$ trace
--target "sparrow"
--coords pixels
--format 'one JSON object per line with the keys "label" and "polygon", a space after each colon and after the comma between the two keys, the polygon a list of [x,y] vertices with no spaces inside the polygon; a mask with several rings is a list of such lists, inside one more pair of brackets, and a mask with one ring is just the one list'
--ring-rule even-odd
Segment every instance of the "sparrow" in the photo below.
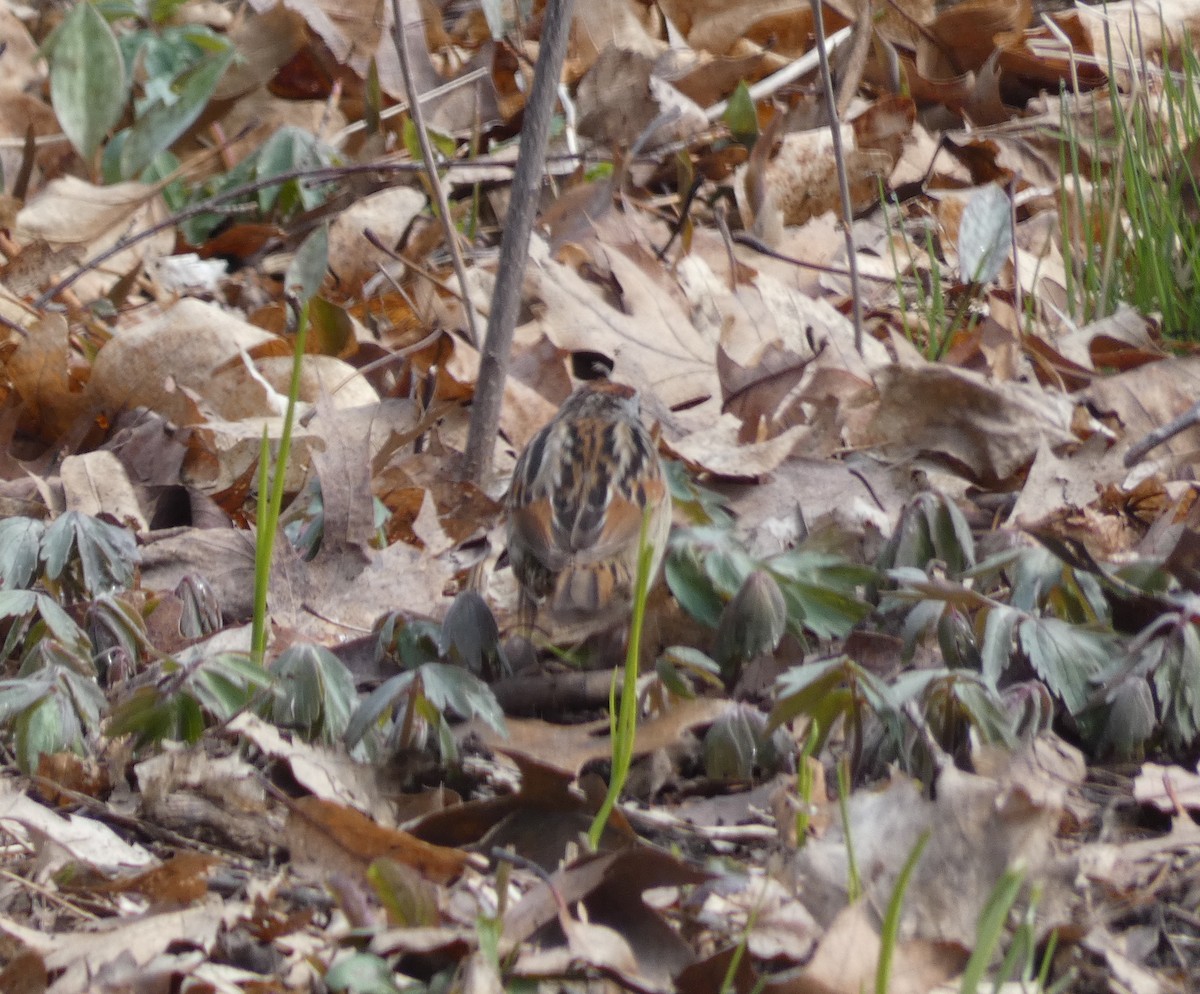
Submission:
{"label": "sparrow", "polygon": [[665,551],[671,522],[671,499],[654,441],[642,420],[638,395],[632,387],[604,380],[585,382],[568,397],[554,418],[533,437],[519,457],[507,497],[509,561],[521,588],[521,619],[531,623],[542,606],[555,622],[614,620],[631,608],[636,580],[639,540],[644,512],[648,507],[647,541],[653,551],[651,583],[657,575]]}

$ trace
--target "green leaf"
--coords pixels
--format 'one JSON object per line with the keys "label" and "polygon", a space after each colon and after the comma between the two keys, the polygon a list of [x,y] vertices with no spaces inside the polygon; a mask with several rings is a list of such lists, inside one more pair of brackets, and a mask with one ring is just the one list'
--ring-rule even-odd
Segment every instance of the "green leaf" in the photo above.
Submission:
{"label": "green leaf", "polygon": [[306,739],[330,744],[341,738],[348,726],[352,709],[357,703],[354,679],[342,661],[325,647],[308,644],[298,644],[290,647],[271,664],[270,672],[276,679],[276,692],[272,706],[272,720],[278,725],[299,730]]}
{"label": "green leaf", "polygon": [[1159,645],[1160,661],[1153,668],[1153,682],[1161,713],[1161,721],[1168,739],[1175,747],[1190,748],[1200,736],[1200,637],[1194,624],[1184,624],[1172,629],[1168,637],[1151,643]]}
{"label": "green leaf", "polygon": [[119,703],[113,710],[105,732],[113,738],[125,735],[135,736],[138,746],[165,740],[196,742],[205,728],[204,718],[198,702],[191,694],[180,691],[165,697],[157,687],[147,686],[139,689]]}
{"label": "green leaf", "polygon": [[440,924],[438,890],[432,883],[424,878],[419,871],[405,864],[386,858],[378,858],[369,866],[367,877],[388,914],[389,926],[406,928],[433,927]]}
{"label": "green leaf", "polygon": [[135,178],[162,152],[166,151],[191,126],[204,110],[222,76],[235,57],[235,52],[230,49],[207,59],[175,80],[171,93],[174,98],[170,103],[160,98],[145,110],[130,130],[121,154],[121,174],[125,179]]}
{"label": "green leaf", "polygon": [[953,576],[958,576],[975,565],[974,539],[969,524],[953,500],[945,496],[929,494],[924,507],[929,533],[936,555],[947,567]]}
{"label": "green leaf", "polygon": [[684,610],[698,621],[715,628],[719,621],[723,607],[723,603],[704,570],[701,551],[697,546],[682,543],[673,545],[666,559],[664,570],[669,589]]}
{"label": "green leaf", "polygon": [[485,678],[499,677],[505,665],[498,624],[487,602],[475,591],[468,589],[458,594],[448,610],[442,623],[438,649],[441,657],[452,664],[464,666],[470,672]]}
{"label": "green leaf", "polygon": [[110,661],[123,655],[131,666],[135,665],[152,649],[142,616],[133,606],[111,595],[101,595],[88,606],[84,620],[93,655],[103,672]]}
{"label": "green leaf", "polygon": [[[335,151],[321,144],[314,136],[295,127],[285,126],[270,137],[254,158],[254,178],[260,180],[302,169],[312,169],[337,163],[341,159]],[[263,187],[258,194],[259,209],[265,214],[274,211],[285,218],[299,210],[309,210],[323,202],[326,191],[332,189],[330,184],[316,187],[291,179],[285,183]]]}
{"label": "green leaf", "polygon": [[65,611],[48,595],[32,591],[20,590],[0,590],[0,618],[14,618],[22,623],[11,626],[3,650],[4,655],[9,654],[22,638],[34,618],[40,618],[52,635],[72,654],[90,660],[90,644],[85,634]]}
{"label": "green leaf", "polygon": [[415,669],[419,666],[439,660],[440,627],[434,622],[423,619],[410,620],[402,612],[392,612],[382,618],[377,624],[378,640],[376,650],[377,661],[386,658],[394,659],[407,669]]}
{"label": "green leaf", "polygon": [[328,266],[328,224],[321,224],[305,239],[296,252],[285,276],[285,292],[296,295],[302,304],[306,303],[316,294],[325,278]]}
{"label": "green leaf", "polygon": [[1109,691],[1106,702],[1108,709],[1100,739],[1101,748],[1123,759],[1132,759],[1140,754],[1145,744],[1153,734],[1156,726],[1156,716],[1153,697],[1147,681],[1139,677],[1130,677],[1122,681]]}
{"label": "green leaf", "polygon": [[1116,654],[1115,640],[1108,634],[1051,618],[1025,618],[1018,628],[1021,646],[1032,666],[1051,691],[1063,700],[1071,714],[1076,714],[1086,706],[1097,681],[1109,669]]}
{"label": "green leaf", "polygon": [[845,636],[873,608],[857,596],[857,589],[878,580],[875,570],[849,563],[843,556],[797,549],[771,558],[766,565],[778,581],[792,618],[820,638],[825,639]]}
{"label": "green leaf", "polygon": [[189,674],[186,685],[195,695],[200,705],[218,720],[225,720],[251,704],[256,696],[271,685],[270,675],[253,661],[250,657],[240,653],[224,652],[206,659]]}
{"label": "green leaf", "polygon": [[49,50],[51,102],[63,130],[82,157],[90,163],[97,148],[120,119],[126,105],[128,86],[124,63],[116,37],[108,24],[91,3],[81,2],[73,7],[52,39]]}
{"label": "green leaf", "polygon": [[988,611],[985,623],[983,643],[980,648],[982,677],[989,686],[994,688],[998,686],[1000,678],[1007,669],[1012,658],[1013,634],[1017,624],[1022,617],[1020,613],[1004,605],[998,605]]}
{"label": "green leaf", "polygon": [[734,676],[738,665],[777,648],[787,628],[788,614],[786,602],[778,584],[769,572],[763,569],[758,569],[749,574],[735,597],[726,606],[721,616],[717,630],[715,655],[723,665],[727,677]]}
{"label": "green leaf", "polygon": [[458,667],[440,663],[431,663],[421,667],[419,672],[425,695],[441,713],[449,709],[464,719],[479,717],[500,734],[505,732],[503,713],[491,689],[477,677]]}
{"label": "green leaf", "polygon": [[993,959],[1002,936],[1009,913],[1016,901],[1023,883],[1025,874],[1022,868],[1009,868],[998,880],[980,914],[977,926],[975,947],[962,975],[960,990],[961,994],[977,994],[980,983]]}
{"label": "green leaf", "polygon": [[68,511],[59,516],[46,530],[43,542],[43,553],[47,576],[50,580],[67,582],[64,572],[71,557],[77,557],[80,572],[81,588],[72,592],[93,597],[120,588],[127,588],[132,582],[136,566],[141,558],[134,537],[130,531],[78,512]]}
{"label": "green leaf", "polygon": [[975,191],[967,202],[960,221],[958,246],[960,278],[964,283],[988,284],[995,278],[1012,250],[1012,205],[1007,194],[996,183],[990,183]]}
{"label": "green leaf", "polygon": [[1003,701],[999,699],[994,689],[962,674],[954,683],[951,689],[963,712],[977,732],[983,742],[1000,744],[1012,749],[1018,745],[1018,739]]}
{"label": "green leaf", "polygon": [[35,702],[47,695],[54,679],[54,674],[47,670],[42,670],[30,676],[12,679],[0,680],[0,725],[9,723],[16,715],[29,707]]}
{"label": "green leaf", "polygon": [[30,773],[36,770],[39,756],[63,751],[71,745],[79,746],[78,735],[73,735],[59,696],[52,690],[35,704],[18,715],[14,725],[14,748],[18,764],[23,772]]}
{"label": "green leaf", "polygon": [[728,100],[722,119],[729,129],[732,136],[738,143],[752,148],[759,134],[757,113],[747,85],[743,79]]}
{"label": "green leaf", "polygon": [[706,733],[703,744],[705,772],[710,779],[745,781],[774,775],[788,762],[795,748],[786,729],[776,728],[772,735],[765,716],[750,704],[739,704],[717,719]]}
{"label": "green leaf", "polygon": [[[433,149],[447,159],[452,158],[457,150],[457,143],[453,137],[427,127],[426,134]],[[414,161],[420,162],[423,157],[415,125],[411,117],[407,117],[404,121],[402,128],[404,145],[409,154]]]}
{"label": "green leaf", "polygon": [[411,684],[416,680],[417,672],[410,670],[391,677],[378,687],[360,704],[351,717],[345,732],[344,739],[347,747],[353,749],[363,738],[369,729],[391,710],[399,699],[410,692]]}
{"label": "green leaf", "polygon": [[811,714],[818,703],[846,680],[848,672],[858,668],[856,663],[844,656],[828,660],[804,664],[791,668],[778,677],[774,692],[776,703],[770,714],[769,722],[771,727],[785,724],[802,714]]}
{"label": "green leaf", "polygon": [[336,994],[400,994],[400,989],[395,982],[392,966],[387,960],[370,953],[353,953],[339,961],[329,970],[324,979],[325,985]]}
{"label": "green leaf", "polygon": [[148,11],[151,20],[156,24],[162,24],[168,21],[187,4],[188,0],[150,0]]}
{"label": "green leaf", "polygon": [[26,588],[35,575],[39,562],[39,552],[45,528],[43,521],[25,517],[11,517],[0,521],[0,588]]}

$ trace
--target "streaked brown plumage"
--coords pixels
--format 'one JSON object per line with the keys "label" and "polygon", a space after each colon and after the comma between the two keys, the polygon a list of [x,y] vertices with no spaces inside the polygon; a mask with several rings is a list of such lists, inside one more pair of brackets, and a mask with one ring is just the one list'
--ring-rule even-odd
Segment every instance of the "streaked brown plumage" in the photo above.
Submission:
{"label": "streaked brown plumage", "polygon": [[530,621],[539,607],[545,607],[553,619],[565,621],[615,619],[631,605],[636,576],[638,543],[644,508],[651,508],[647,539],[654,551],[652,576],[658,573],[670,528],[671,501],[653,439],[641,421],[639,397],[631,387],[606,381],[591,381],[579,387],[564,403],[555,417],[533,437],[517,462],[507,501],[509,558],[521,588],[522,616]]}

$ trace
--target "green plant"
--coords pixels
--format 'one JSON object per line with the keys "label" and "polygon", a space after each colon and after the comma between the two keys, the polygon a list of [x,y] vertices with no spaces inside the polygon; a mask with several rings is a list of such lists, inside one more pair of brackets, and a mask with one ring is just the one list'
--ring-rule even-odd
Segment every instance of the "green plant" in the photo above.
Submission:
{"label": "green plant", "polygon": [[749,656],[773,650],[787,631],[801,639],[806,631],[819,639],[843,638],[872,608],[859,592],[877,579],[874,570],[853,564],[842,555],[822,550],[817,539],[793,549],[759,560],[749,554],[730,529],[707,526],[676,531],[664,570],[669,587],[686,612],[717,631],[714,650],[723,675],[731,682]]}
{"label": "green plant", "polygon": [[813,798],[815,787],[814,757],[820,737],[820,729],[816,722],[811,721],[798,759],[797,772],[797,807],[795,819],[796,848],[801,849],[807,844],[808,832],[814,812]]}
{"label": "green plant", "polygon": [[[352,749],[363,743],[368,754],[377,754],[385,741],[395,748],[416,749],[432,738],[443,761],[450,762],[457,758],[457,746],[446,715],[448,711],[465,718],[479,717],[497,731],[504,732],[503,713],[490,687],[463,665],[444,661],[443,646],[448,651],[452,641],[445,636],[443,627],[426,620],[410,620],[396,612],[381,619],[376,629],[378,657],[392,659],[403,671],[386,680],[355,708],[344,733],[344,742]],[[481,649],[483,655],[498,649],[498,645]]]}
{"label": "green plant", "polygon": [[921,835],[903,866],[894,886],[882,924],[880,954],[877,966],[875,989],[877,994],[888,994],[892,961],[899,936],[899,928],[902,915],[904,898],[913,873],[931,836],[931,831],[928,830]]}
{"label": "green plant", "polygon": [[[231,195],[218,211],[207,211],[186,217],[179,226],[184,236],[191,245],[201,245],[235,212],[254,212],[260,217],[284,224],[299,214],[324,204],[336,187],[332,182],[313,183],[303,173],[342,164],[343,159],[336,151],[311,134],[293,126],[283,126],[232,169],[191,186],[179,178],[167,183],[163,190],[164,199],[173,211],[182,212],[194,204],[227,194]],[[153,178],[165,178],[179,168],[179,161],[168,152],[161,155],[153,170]],[[237,190],[255,184],[254,191],[234,196]],[[277,177],[279,182],[263,182]]]}
{"label": "green plant", "polygon": [[298,731],[306,740],[330,744],[340,740],[347,728],[353,708],[357,705],[357,695],[353,677],[343,662],[325,647],[308,644],[298,644],[290,647],[272,661],[269,668],[274,681],[269,717],[276,725]]}
{"label": "green plant", "polygon": [[847,854],[847,901],[852,904],[861,898],[863,891],[854,848],[849,811],[849,799],[851,791],[851,778],[848,758],[843,756],[837,764],[838,796],[839,809]]}
{"label": "green plant", "polygon": [[[15,675],[0,681],[0,726],[11,730],[18,762],[27,771],[35,769],[41,753],[65,750],[82,750],[86,738],[98,732],[105,699],[99,682],[100,669],[120,653],[138,657],[146,644],[140,618],[111,593],[130,583],[139,555],[129,531],[75,512],[67,512],[48,525],[34,519],[11,518],[0,521],[0,611],[5,634],[1,655],[4,660],[19,659]],[[86,613],[86,631],[60,604],[56,597],[69,603],[94,598]]]}
{"label": "green plant", "polygon": [[654,551],[647,537],[652,511],[648,507],[643,515],[640,532],[631,626],[629,632],[622,690],[619,709],[616,698],[616,672],[610,685],[609,706],[611,748],[611,770],[606,794],[589,828],[588,841],[593,850],[597,850],[609,817],[625,785],[632,762],[637,729],[638,709],[637,681],[638,677],[642,631]]}
{"label": "green plant", "polygon": [[137,178],[193,124],[209,102],[222,76],[236,56],[231,42],[204,26],[165,24],[181,2],[150,3],[144,15],[133,2],[107,2],[103,6],[84,1],[73,6],[57,30],[47,40],[42,50],[49,63],[51,102],[65,133],[88,164],[94,166],[97,151],[128,113],[133,122],[113,135],[104,148],[104,173],[110,181]]}
{"label": "green plant", "polygon": [[[943,358],[957,335],[972,328],[979,320],[979,303],[988,285],[995,279],[1012,248],[1012,206],[1005,192],[994,184],[987,184],[976,191],[967,201],[960,219],[957,251],[959,272],[948,293],[946,265],[932,231],[924,231],[922,239],[927,267],[923,272],[907,237],[889,238],[902,329],[909,341],[918,346],[930,362]],[[903,244],[908,256],[903,266],[897,254],[897,241]],[[904,270],[920,274],[916,281],[905,281]],[[920,316],[920,322],[910,321],[910,310]],[[893,216],[885,211],[885,220],[891,227]]]}
{"label": "green plant", "polygon": [[1159,72],[1144,55],[1133,91],[1126,96],[1114,86],[1110,91],[1113,134],[1107,138],[1099,107],[1086,130],[1077,120],[1074,103],[1064,95],[1061,101],[1060,168],[1062,173],[1060,223],[1068,283],[1066,298],[1073,303],[1073,317],[1082,322],[1104,317],[1126,303],[1143,313],[1161,313],[1163,332],[1169,337],[1194,338],[1200,319],[1200,220],[1195,160],[1200,141],[1200,56],[1186,39],[1181,46],[1182,70]]}
{"label": "green plant", "polygon": [[254,608],[252,631],[252,657],[261,664],[265,658],[267,593],[272,555],[281,512],[286,475],[308,327],[308,305],[324,278],[328,263],[328,228],[322,224],[299,247],[285,278],[285,290],[299,305],[288,399],[272,474],[269,441],[265,425],[261,441],[258,486],[258,508],[256,538]]}
{"label": "green plant", "polygon": [[153,683],[137,687],[112,708],[106,732],[111,738],[131,734],[140,746],[167,740],[195,742],[212,721],[226,721],[255,704],[269,693],[272,683],[270,675],[249,656],[237,653],[198,655],[188,653],[161,661],[161,677]]}

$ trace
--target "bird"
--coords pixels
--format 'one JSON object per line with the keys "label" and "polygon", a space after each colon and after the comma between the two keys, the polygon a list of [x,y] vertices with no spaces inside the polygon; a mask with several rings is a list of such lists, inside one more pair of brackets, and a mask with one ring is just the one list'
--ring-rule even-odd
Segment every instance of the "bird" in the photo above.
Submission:
{"label": "bird", "polygon": [[648,512],[646,540],[652,550],[651,583],[658,576],[671,526],[671,500],[663,466],[653,438],[642,421],[640,399],[633,387],[608,380],[585,381],[567,398],[553,419],[535,434],[518,458],[506,501],[509,561],[520,588],[520,618],[530,626],[544,607],[552,621],[568,624],[614,622],[631,609],[635,589],[642,518]]}

